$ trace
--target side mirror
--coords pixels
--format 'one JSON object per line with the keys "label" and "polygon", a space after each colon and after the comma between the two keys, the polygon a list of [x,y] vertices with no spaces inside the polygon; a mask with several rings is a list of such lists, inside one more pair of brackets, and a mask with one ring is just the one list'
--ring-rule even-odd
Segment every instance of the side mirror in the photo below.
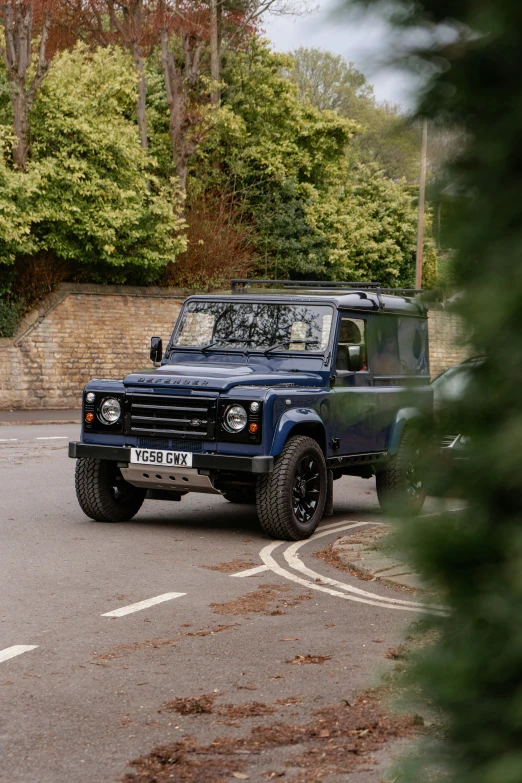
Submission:
{"label": "side mirror", "polygon": [[363,361],[362,348],[360,345],[348,345],[348,370],[353,372],[357,372],[361,370],[363,365]]}
{"label": "side mirror", "polygon": [[151,361],[155,364],[160,363],[162,359],[163,355],[162,338],[158,337],[151,337],[150,357]]}

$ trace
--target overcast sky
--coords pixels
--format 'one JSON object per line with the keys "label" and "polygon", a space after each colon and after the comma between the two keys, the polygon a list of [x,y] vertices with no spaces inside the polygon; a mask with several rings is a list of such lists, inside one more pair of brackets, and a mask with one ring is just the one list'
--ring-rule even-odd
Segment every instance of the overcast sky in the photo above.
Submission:
{"label": "overcast sky", "polygon": [[403,73],[382,65],[393,39],[389,27],[386,22],[374,13],[363,15],[362,13],[338,16],[335,12],[339,5],[339,0],[314,0],[319,7],[319,12],[305,17],[288,17],[266,16],[263,26],[275,49],[283,51],[290,51],[300,46],[321,48],[341,55],[356,65],[374,85],[376,97],[380,100],[384,100],[402,104],[407,109],[413,104],[411,80]]}

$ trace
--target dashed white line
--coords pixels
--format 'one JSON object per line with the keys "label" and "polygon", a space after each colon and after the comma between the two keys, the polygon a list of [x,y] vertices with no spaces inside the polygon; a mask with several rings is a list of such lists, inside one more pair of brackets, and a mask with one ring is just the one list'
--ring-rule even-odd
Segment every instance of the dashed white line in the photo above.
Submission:
{"label": "dashed white line", "polygon": [[34,438],[37,440],[51,440],[68,439],[68,436],[48,436],[46,437],[40,437]]}
{"label": "dashed white line", "polygon": [[0,651],[0,663],[1,663],[27,652],[37,648],[39,645],[15,645]]}
{"label": "dashed white line", "polygon": [[230,575],[233,577],[241,578],[255,575],[270,569],[265,564],[260,566],[256,567]]}
{"label": "dashed white line", "polygon": [[12,439],[0,439],[0,442],[18,442],[18,439],[14,438],[10,438]]}
{"label": "dashed white line", "polygon": [[103,617],[121,617],[131,613],[139,611],[161,603],[167,601],[186,595],[186,593],[166,593],[140,602],[123,607],[117,609],[100,615]]}

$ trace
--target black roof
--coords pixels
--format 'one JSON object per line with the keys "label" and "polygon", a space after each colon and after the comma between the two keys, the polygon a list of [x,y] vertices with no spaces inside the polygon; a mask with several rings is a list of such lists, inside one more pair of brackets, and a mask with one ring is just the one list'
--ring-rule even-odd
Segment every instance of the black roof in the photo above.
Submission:
{"label": "black roof", "polygon": [[335,293],[327,290],[305,294],[288,291],[263,293],[247,290],[231,294],[199,295],[191,296],[189,300],[208,301],[237,301],[241,299],[252,302],[263,302],[270,301],[275,303],[288,302],[297,302],[313,304],[324,304],[329,303],[338,307],[369,312],[412,315],[419,317],[426,317],[427,311],[423,303],[415,297],[381,294],[375,291],[366,289]]}

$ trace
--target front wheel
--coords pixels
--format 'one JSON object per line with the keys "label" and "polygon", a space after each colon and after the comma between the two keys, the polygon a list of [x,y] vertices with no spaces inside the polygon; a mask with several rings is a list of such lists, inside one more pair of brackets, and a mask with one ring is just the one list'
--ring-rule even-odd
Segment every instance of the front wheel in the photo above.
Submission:
{"label": "front wheel", "polygon": [[75,479],[75,483],[77,498],[82,511],[94,521],[111,523],[128,521],[139,511],[145,498],[146,490],[133,486],[124,480],[115,462],[106,460],[84,458],[77,460]]}
{"label": "front wheel", "polygon": [[289,439],[277,460],[273,472],[259,477],[257,488],[257,508],[260,522],[264,532],[272,537],[287,540],[298,540],[305,539],[312,535],[322,518],[326,500],[327,488],[327,473],[325,460],[322,450],[316,441],[306,436],[296,436]]}
{"label": "front wheel", "polygon": [[401,439],[396,455],[391,459],[386,468],[378,472],[376,476],[376,486],[378,499],[383,512],[398,515],[402,514],[411,515],[418,514],[423,507],[426,497],[426,491],[421,472],[421,451],[418,434],[412,428],[405,431]]}

